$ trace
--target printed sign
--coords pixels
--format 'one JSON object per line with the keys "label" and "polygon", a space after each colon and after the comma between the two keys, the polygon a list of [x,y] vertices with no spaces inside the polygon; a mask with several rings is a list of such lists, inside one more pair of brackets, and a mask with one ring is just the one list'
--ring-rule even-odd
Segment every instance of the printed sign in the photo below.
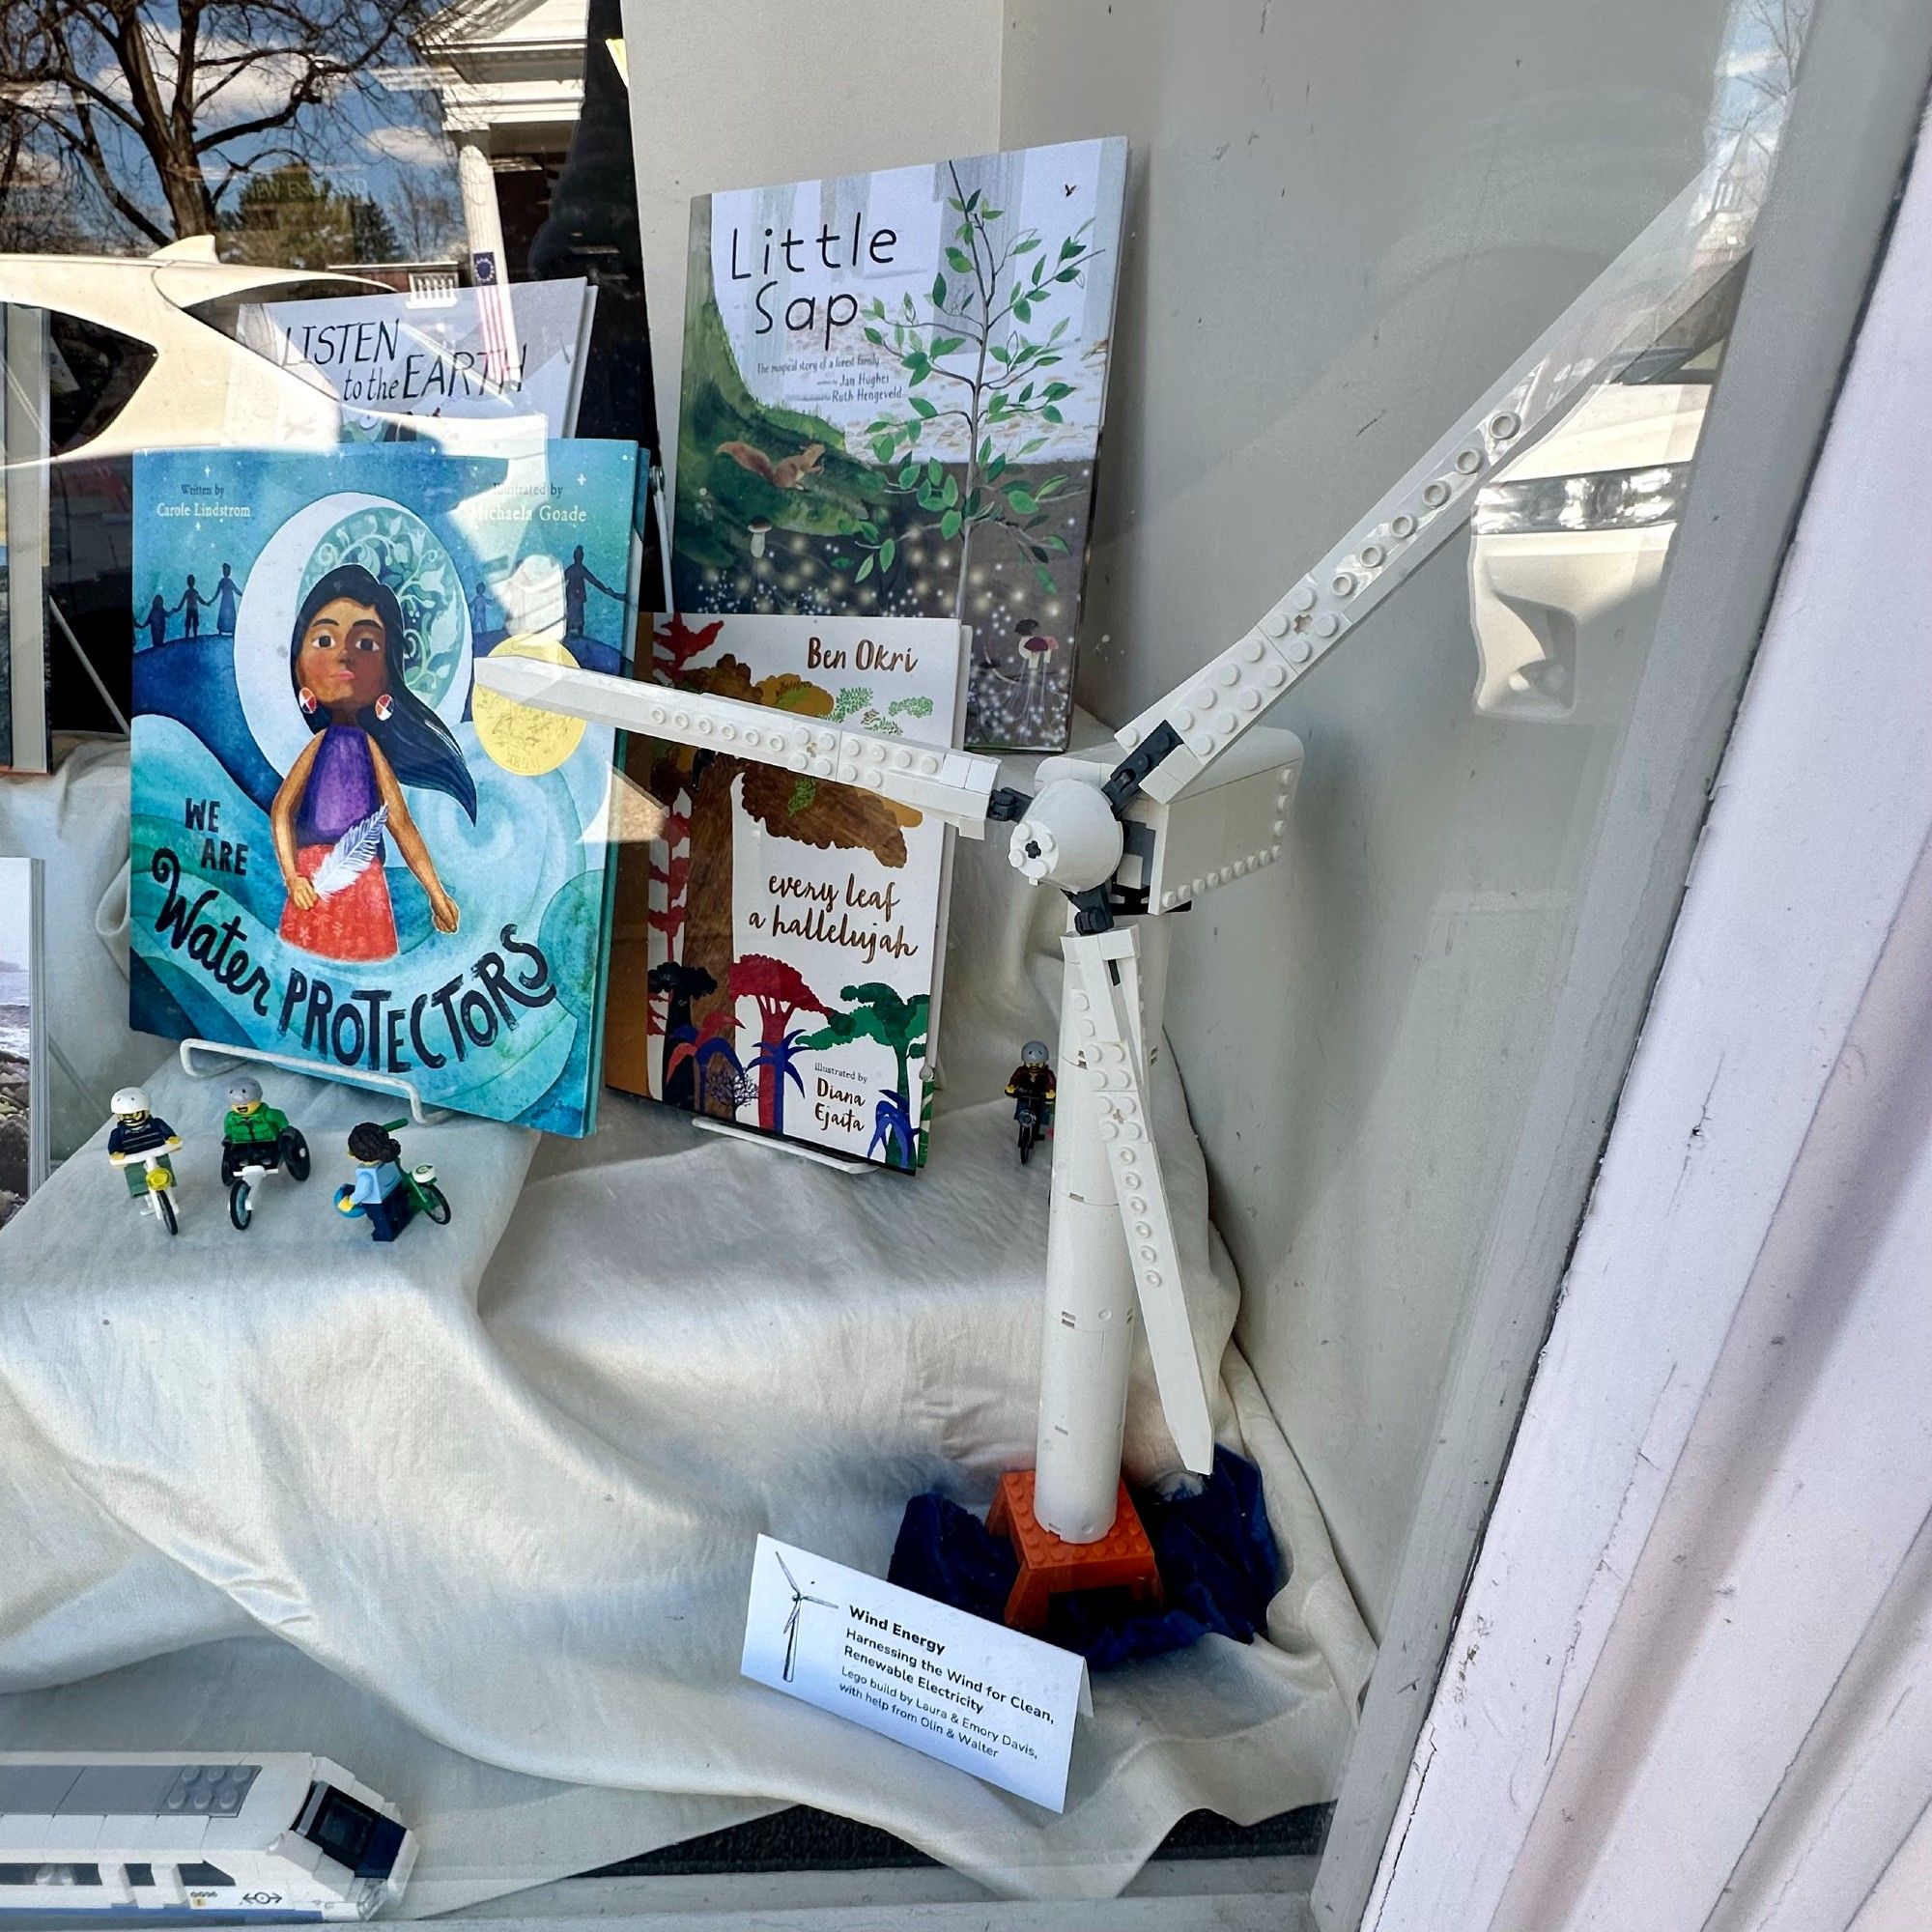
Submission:
{"label": "printed sign", "polygon": [[1092,1707],[1085,1663],[1078,1656],[762,1535],[755,1551],[741,1673],[1056,1811],[1063,1810],[1076,1719]]}

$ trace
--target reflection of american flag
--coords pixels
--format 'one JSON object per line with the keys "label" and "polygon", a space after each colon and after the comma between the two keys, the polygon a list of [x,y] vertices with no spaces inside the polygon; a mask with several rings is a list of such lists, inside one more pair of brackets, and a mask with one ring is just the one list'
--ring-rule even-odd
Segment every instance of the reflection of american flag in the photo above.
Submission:
{"label": "reflection of american flag", "polygon": [[472,254],[472,272],[478,292],[483,340],[484,369],[487,380],[500,388],[508,384],[513,364],[512,345],[513,326],[508,290],[499,279],[495,251],[482,251]]}

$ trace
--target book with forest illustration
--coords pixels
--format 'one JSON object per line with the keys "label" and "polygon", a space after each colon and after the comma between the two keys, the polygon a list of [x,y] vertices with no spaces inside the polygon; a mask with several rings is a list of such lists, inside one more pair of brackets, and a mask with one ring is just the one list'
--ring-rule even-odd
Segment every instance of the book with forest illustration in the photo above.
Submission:
{"label": "book with forest illustration", "polygon": [[[838,784],[707,750],[639,742],[632,745],[632,775],[669,809],[664,841],[627,855],[625,901],[619,913],[607,1075],[613,1086],[723,1121],[890,1167],[918,1165],[950,853],[943,825],[861,786]],[[707,692],[942,747],[954,743],[963,698],[964,633],[949,619],[732,616],[697,621],[673,616],[657,627],[651,675],[669,688]]]}
{"label": "book with forest illustration", "polygon": [[636,620],[634,519],[641,452],[625,442],[554,441],[512,458],[461,457],[410,441],[305,453],[240,449],[141,452],[135,463],[130,1017],[136,1029],[297,1056],[326,1073],[401,1076],[433,1105],[572,1135],[590,1131],[601,1078],[603,983],[609,933],[613,731],[504,700],[474,684],[474,659],[505,652],[616,673],[625,664]]}
{"label": "book with forest illustration", "polygon": [[950,617],[975,632],[964,742],[981,747],[1060,751],[1067,742],[1085,566],[1121,247],[1125,142],[1108,138],[699,197],[692,204],[672,566],[676,605],[691,618],[730,611]]}

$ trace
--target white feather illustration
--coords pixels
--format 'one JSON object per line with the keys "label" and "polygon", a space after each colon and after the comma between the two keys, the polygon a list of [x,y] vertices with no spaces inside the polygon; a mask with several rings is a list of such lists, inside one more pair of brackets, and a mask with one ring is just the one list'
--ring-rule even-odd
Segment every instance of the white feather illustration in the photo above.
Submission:
{"label": "white feather illustration", "polygon": [[375,811],[350,827],[335,842],[310,881],[319,897],[325,899],[353,884],[376,858],[386,822],[386,806],[379,806]]}

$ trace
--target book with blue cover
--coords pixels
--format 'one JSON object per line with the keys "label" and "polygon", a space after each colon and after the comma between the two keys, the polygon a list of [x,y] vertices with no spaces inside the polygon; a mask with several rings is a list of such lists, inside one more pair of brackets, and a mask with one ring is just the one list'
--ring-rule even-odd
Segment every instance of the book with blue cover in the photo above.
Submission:
{"label": "book with blue cover", "polygon": [[614,854],[609,847],[615,733],[514,703],[475,686],[475,658],[510,652],[615,673],[627,661],[637,614],[635,507],[643,458],[635,444],[568,440],[502,459],[451,455],[426,442],[323,450],[143,451],[135,464],[130,1020],[137,1029],[295,1056],[324,1073],[401,1076],[430,1104],[570,1135],[590,1131],[601,1076],[603,998]]}

